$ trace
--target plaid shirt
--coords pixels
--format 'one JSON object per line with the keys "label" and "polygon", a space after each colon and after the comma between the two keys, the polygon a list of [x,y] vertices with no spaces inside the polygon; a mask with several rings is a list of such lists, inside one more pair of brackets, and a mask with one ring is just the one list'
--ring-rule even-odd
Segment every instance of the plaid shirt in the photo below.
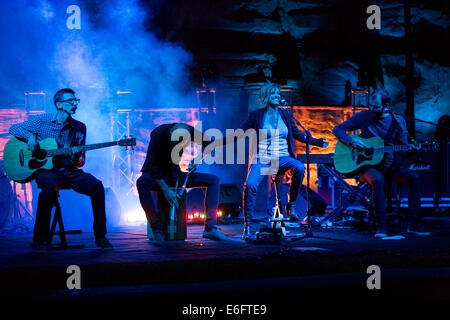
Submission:
{"label": "plaid shirt", "polygon": [[[40,115],[34,116],[27,121],[10,126],[9,133],[18,138],[28,140],[32,134],[36,135],[38,141],[48,138],[52,138],[56,140],[59,148],[71,146],[85,145],[86,135],[86,126],[81,122],[70,117],[64,124],[58,124],[57,122],[55,113],[48,113]],[[85,156],[83,152],[75,156],[73,161],[71,158],[62,156],[54,158],[55,162],[55,167],[59,168],[74,167],[72,166],[80,167],[85,163]],[[71,129],[75,130],[74,131],[71,141],[68,141]]]}

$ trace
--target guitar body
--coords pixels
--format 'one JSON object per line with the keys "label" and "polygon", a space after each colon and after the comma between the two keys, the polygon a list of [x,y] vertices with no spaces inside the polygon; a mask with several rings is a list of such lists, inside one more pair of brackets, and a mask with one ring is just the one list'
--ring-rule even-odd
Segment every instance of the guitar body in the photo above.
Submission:
{"label": "guitar body", "polygon": [[6,174],[10,179],[20,183],[25,183],[34,179],[34,175],[40,170],[51,170],[53,167],[53,157],[46,157],[46,150],[56,149],[58,148],[57,143],[54,139],[48,138],[38,142],[41,149],[39,153],[39,159],[33,157],[32,152],[28,148],[28,144],[16,138],[11,138],[6,144],[4,150],[4,166]]}
{"label": "guitar body", "polygon": [[57,142],[53,138],[49,138],[39,141],[40,149],[33,154],[28,148],[28,144],[16,138],[11,138],[6,144],[4,150],[4,166],[7,176],[13,180],[20,183],[25,183],[33,180],[36,173],[40,170],[51,170],[53,167],[53,157],[63,155],[69,154],[73,152],[82,152],[114,146],[122,146],[126,147],[130,146],[132,147],[136,145],[136,138],[128,138],[117,141],[70,147],[58,149]]}
{"label": "guitar body", "polygon": [[[375,166],[381,163],[384,157],[384,153],[380,152],[376,153],[372,153],[369,151],[358,150],[347,145],[340,141],[338,141],[335,147],[334,160],[334,164],[337,171],[341,173],[346,174],[351,173],[359,169],[364,166]],[[370,146],[374,148],[380,148],[384,147],[384,141],[379,137],[374,137],[366,139],[360,137],[355,135],[350,135],[355,139],[359,140]]]}

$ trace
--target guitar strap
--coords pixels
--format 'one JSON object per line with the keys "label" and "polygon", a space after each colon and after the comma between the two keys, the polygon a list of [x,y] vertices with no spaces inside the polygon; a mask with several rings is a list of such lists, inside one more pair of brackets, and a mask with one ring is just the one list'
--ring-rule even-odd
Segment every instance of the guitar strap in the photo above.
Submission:
{"label": "guitar strap", "polygon": [[[392,120],[388,130],[387,131],[381,138],[385,141],[387,141],[390,143],[394,143],[395,138],[398,134],[398,129],[395,133],[395,137],[393,137],[394,131],[400,127],[400,126],[397,121],[391,113]],[[394,163],[395,159],[393,155],[391,154],[386,154],[382,164],[380,165],[380,169],[385,170],[391,168]],[[367,128],[375,137],[376,135],[371,129],[369,125]]]}
{"label": "guitar strap", "polygon": [[[397,139],[398,133],[399,133],[398,129],[402,127],[400,125],[398,122],[392,114],[391,113],[392,121],[390,125],[390,126],[385,134],[381,137],[382,139],[391,143],[394,143],[395,139]],[[377,136],[377,134],[372,130],[370,126],[369,127],[368,125],[367,130],[373,134],[371,135]],[[395,135],[394,133],[395,130]]]}
{"label": "guitar strap", "polygon": [[75,131],[74,126],[71,126],[69,130],[69,132],[67,140],[65,141],[64,148],[69,147],[72,145],[72,142],[75,135]]}
{"label": "guitar strap", "polygon": [[[66,148],[71,147],[72,145],[73,139],[75,135],[76,131],[75,132],[75,127],[72,125],[71,124],[68,135],[63,147]],[[70,157],[65,158],[72,163],[71,167],[74,166],[74,160]]]}
{"label": "guitar strap", "polygon": [[[401,130],[405,130],[404,129],[398,121],[395,116],[395,115],[391,113],[392,121],[392,122],[387,134],[386,133],[386,138],[387,138],[391,137],[390,141],[394,144],[403,144],[403,142],[398,139],[398,136]],[[409,166],[410,164],[410,157],[401,153],[393,157],[393,162],[390,166],[405,166],[405,165]],[[395,133],[394,135],[394,131],[395,129]]]}

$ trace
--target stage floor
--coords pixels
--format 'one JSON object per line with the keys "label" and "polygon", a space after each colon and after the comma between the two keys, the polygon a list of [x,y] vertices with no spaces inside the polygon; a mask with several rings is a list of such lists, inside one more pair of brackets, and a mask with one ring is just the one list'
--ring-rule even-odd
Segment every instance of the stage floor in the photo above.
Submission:
{"label": "stage floor", "polygon": [[[188,240],[169,242],[161,247],[156,247],[146,238],[146,225],[110,230],[108,237],[114,246],[114,251],[101,251],[95,246],[92,232],[69,236],[69,244],[85,244],[85,249],[54,250],[41,254],[33,253],[29,247],[31,235],[0,238],[0,277],[2,285],[2,299],[82,299],[137,298],[169,296],[209,299],[229,297],[235,299],[261,296],[267,298],[277,292],[292,292],[295,287],[295,296],[301,297],[300,288],[309,288],[316,291],[315,297],[336,298],[363,298],[374,292],[366,288],[367,266],[378,265],[383,272],[384,295],[378,294],[377,298],[399,298],[398,294],[412,295],[416,298],[427,298],[450,299],[450,217],[426,218],[425,225],[433,234],[429,236],[406,235],[404,240],[381,240],[367,234],[350,229],[313,230],[313,235],[342,239],[346,242],[310,238],[295,242],[283,247],[275,244],[249,244],[241,240],[242,225],[220,225],[221,230],[233,239],[227,243],[202,239],[203,226],[188,226]],[[66,283],[67,277],[66,268],[71,265],[77,265],[81,268],[82,290],[67,290]],[[290,229],[294,233],[302,230]],[[400,281],[403,285],[393,285]],[[417,297],[417,289],[422,295]]]}

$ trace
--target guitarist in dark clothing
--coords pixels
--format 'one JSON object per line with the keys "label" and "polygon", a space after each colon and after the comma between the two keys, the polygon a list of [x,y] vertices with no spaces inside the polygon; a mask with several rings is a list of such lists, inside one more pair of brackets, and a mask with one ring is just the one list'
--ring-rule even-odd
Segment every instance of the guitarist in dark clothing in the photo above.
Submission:
{"label": "guitarist in dark clothing", "polygon": [[85,155],[77,150],[76,146],[84,145],[86,137],[86,127],[83,123],[72,118],[76,111],[79,101],[75,96],[74,90],[65,88],[56,92],[54,96],[54,104],[57,109],[57,113],[49,113],[36,116],[25,122],[16,124],[10,127],[10,133],[17,138],[27,141],[29,150],[36,152],[39,148],[38,141],[48,138],[52,138],[56,140],[59,148],[68,147],[73,147],[71,153],[64,156],[55,157],[53,171],[45,170],[38,173],[36,177],[37,186],[41,189],[38,200],[32,247],[34,251],[41,252],[45,251],[49,235],[51,212],[56,202],[59,189],[64,188],[72,189],[79,193],[88,195],[91,199],[94,217],[95,244],[103,249],[108,250],[113,248],[111,244],[106,237],[105,193],[102,182],[90,174],[84,172],[79,168],[84,165]]}
{"label": "guitarist in dark clothing", "polygon": [[[372,196],[375,208],[375,216],[377,224],[377,231],[375,236],[381,238],[388,235],[388,228],[386,214],[386,210],[385,181],[396,183],[408,184],[408,201],[410,213],[408,221],[408,232],[420,235],[428,235],[429,233],[423,231],[421,223],[420,197],[418,189],[419,179],[418,175],[409,169],[409,163],[407,159],[410,152],[404,153],[388,154],[386,154],[383,163],[377,167],[363,167],[359,173],[361,181],[367,181],[372,187]],[[358,130],[362,131],[359,137],[366,138],[377,136],[383,139],[385,145],[403,145],[408,144],[408,133],[404,118],[388,112],[387,106],[390,101],[390,96],[387,90],[383,89],[377,89],[371,94],[370,101],[369,110],[360,112],[350,118],[333,129],[333,134],[344,143],[358,149],[370,149],[370,147],[363,142],[353,138],[346,132]]]}

